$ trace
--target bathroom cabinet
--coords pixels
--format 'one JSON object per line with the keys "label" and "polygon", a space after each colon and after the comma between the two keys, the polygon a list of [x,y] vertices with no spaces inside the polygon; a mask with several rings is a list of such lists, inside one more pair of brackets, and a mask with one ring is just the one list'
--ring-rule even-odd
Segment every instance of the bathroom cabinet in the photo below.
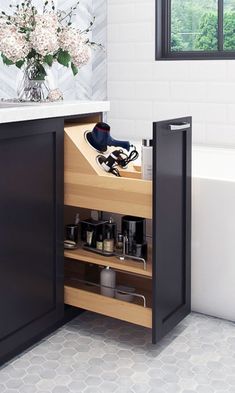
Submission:
{"label": "bathroom cabinet", "polygon": [[[190,312],[191,272],[190,273],[191,257],[191,124],[191,117],[157,122],[153,126],[153,181],[142,180],[140,168],[133,167],[122,171],[120,178],[105,172],[97,165],[96,158],[98,153],[87,144],[84,137],[85,130],[92,130],[98,119],[91,116],[84,122],[74,121],[65,125],[65,205],[75,209],[98,210],[113,214],[139,216],[150,220],[152,231],[152,245],[149,249],[146,270],[140,262],[129,260],[122,261],[115,257],[104,257],[82,249],[65,251],[65,304],[109,316],[152,329],[152,342],[156,343]],[[134,287],[143,298],[137,297],[134,302],[129,303],[115,298],[106,297],[100,294],[99,279],[100,271],[106,265],[116,270],[118,283]]]}
{"label": "bathroom cabinet", "polygon": [[[0,305],[1,320],[0,327],[0,365],[64,323],[70,311],[77,313],[83,310],[89,310],[129,322],[135,324],[151,329],[154,343],[158,341],[190,312],[191,185],[191,118],[179,119],[155,123],[153,131],[154,155],[153,182],[141,180],[140,168],[134,166],[122,171],[120,179],[104,172],[96,163],[97,152],[85,143],[84,132],[93,128],[96,123],[102,119],[102,113],[109,110],[109,103],[101,102],[65,103],[8,108],[0,108],[0,286],[1,290]],[[147,219],[152,229],[152,248],[150,244],[146,270],[142,264],[132,260],[121,261],[115,257],[105,258],[82,249],[63,251],[64,224],[72,219],[77,210],[85,217],[92,210],[104,211],[112,214],[141,216]],[[141,297],[130,303],[100,295],[100,287],[91,285],[97,282],[100,271],[106,265],[116,270],[118,282],[136,288]]]}

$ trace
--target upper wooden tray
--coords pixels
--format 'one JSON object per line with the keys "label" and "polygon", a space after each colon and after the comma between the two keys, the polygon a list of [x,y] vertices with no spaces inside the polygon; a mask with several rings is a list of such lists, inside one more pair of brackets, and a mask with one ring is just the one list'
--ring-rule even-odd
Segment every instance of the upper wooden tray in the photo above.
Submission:
{"label": "upper wooden tray", "polygon": [[121,171],[121,177],[117,177],[102,170],[96,162],[96,158],[99,153],[92,148],[86,141],[84,135],[87,130],[93,130],[95,123],[87,124],[74,124],[66,126],[65,131],[65,205],[76,206],[90,209],[144,217],[145,218],[152,218],[152,182],[143,180],[139,178],[141,174],[132,165],[128,171]]}
{"label": "upper wooden tray", "polygon": [[151,247],[148,253],[149,257],[147,261],[147,268],[145,271],[142,263],[130,259],[126,259],[122,261],[118,258],[114,256],[112,257],[106,257],[88,251],[81,248],[74,250],[65,250],[64,255],[67,258],[87,263],[91,263],[96,265],[107,266],[122,271],[127,272],[149,278],[152,278],[152,252]]}

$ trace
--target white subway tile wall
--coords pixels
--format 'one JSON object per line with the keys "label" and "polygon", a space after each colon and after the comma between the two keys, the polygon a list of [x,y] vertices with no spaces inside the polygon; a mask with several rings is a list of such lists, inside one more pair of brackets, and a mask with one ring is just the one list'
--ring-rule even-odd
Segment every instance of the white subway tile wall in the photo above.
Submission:
{"label": "white subway tile wall", "polygon": [[235,147],[235,60],[205,61],[155,61],[154,57],[155,49],[155,0],[108,0],[108,7],[108,98],[112,101],[111,110],[108,119],[112,127],[112,131],[115,137],[128,137],[134,139],[140,139],[144,136],[151,136],[152,130],[152,122],[158,119],[189,115],[193,115],[193,142],[197,144]]}

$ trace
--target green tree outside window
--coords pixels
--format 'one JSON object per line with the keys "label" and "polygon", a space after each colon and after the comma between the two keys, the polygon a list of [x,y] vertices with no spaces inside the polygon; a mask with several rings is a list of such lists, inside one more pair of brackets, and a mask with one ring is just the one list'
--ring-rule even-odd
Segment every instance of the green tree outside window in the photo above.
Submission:
{"label": "green tree outside window", "polygon": [[[171,19],[171,51],[218,51],[218,4],[217,0],[172,0]],[[235,0],[224,0],[224,50],[230,51],[235,50]]]}

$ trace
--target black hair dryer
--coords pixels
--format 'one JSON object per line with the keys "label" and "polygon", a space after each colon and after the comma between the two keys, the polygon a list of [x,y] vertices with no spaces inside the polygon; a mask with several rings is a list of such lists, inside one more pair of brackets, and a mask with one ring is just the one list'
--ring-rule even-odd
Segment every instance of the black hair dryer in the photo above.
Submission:
{"label": "black hair dryer", "polygon": [[110,127],[107,123],[99,122],[101,123],[97,123],[93,130],[85,133],[85,137],[88,142],[93,148],[102,153],[106,151],[108,146],[121,147],[129,151],[131,146],[129,141],[121,141],[113,139],[110,134]]}

